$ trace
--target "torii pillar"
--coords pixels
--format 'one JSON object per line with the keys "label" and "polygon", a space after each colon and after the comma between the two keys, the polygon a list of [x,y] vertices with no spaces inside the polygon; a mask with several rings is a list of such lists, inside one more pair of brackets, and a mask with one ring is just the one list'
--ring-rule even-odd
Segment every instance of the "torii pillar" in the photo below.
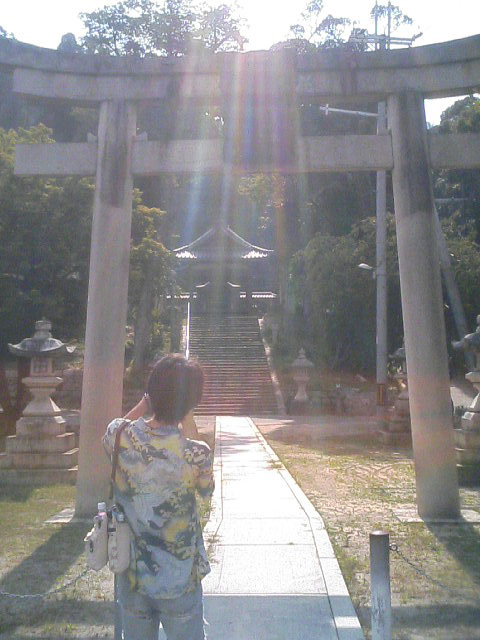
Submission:
{"label": "torii pillar", "polygon": [[392,135],[393,167],[392,171],[405,342],[408,375],[413,447],[416,477],[418,513],[423,519],[457,519],[460,511],[448,366],[439,259],[437,248],[434,215],[434,205],[423,98],[418,93],[406,92],[390,96],[388,102],[388,117]]}
{"label": "torii pillar", "polygon": [[133,141],[136,131],[135,105],[124,101],[108,100],[100,104],[97,152],[96,185],[94,198],[85,347],[76,503],[76,515],[91,514],[98,502],[106,498],[109,464],[106,456],[93,455],[109,421],[122,415],[123,380],[129,270],[133,183],[131,171]]}

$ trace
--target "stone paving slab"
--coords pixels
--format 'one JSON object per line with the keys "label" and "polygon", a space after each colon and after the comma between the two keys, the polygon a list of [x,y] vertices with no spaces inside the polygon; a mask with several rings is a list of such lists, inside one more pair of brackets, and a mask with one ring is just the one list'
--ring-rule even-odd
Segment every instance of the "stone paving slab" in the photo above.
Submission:
{"label": "stone paving slab", "polygon": [[212,571],[203,582],[205,597],[205,614],[209,623],[208,640],[317,640],[363,640],[363,634],[322,519],[298,486],[250,419],[235,417],[219,417],[216,426],[215,469],[216,484],[211,517],[204,532],[211,560]]}
{"label": "stone paving slab", "polygon": [[285,520],[280,523],[278,518],[269,519],[267,518],[243,518],[234,520],[230,519],[224,519],[221,524],[218,530],[218,536],[233,545],[245,544],[250,545],[256,544],[260,538],[263,544],[278,545],[301,544],[312,544],[312,532],[308,523],[303,519],[293,519]]}
{"label": "stone paving slab", "polygon": [[[208,622],[207,631],[208,640],[334,640],[338,638],[331,614],[328,596],[256,596],[252,595],[242,596],[207,596],[205,598],[205,616]],[[264,623],[265,620],[275,620],[275,625],[270,626]]]}
{"label": "stone paving slab", "polygon": [[228,545],[220,545],[216,547],[211,574],[204,579],[203,586],[205,593],[228,594],[317,594],[326,593],[325,584],[313,544],[302,544],[286,545],[270,544],[260,545],[256,544]]}

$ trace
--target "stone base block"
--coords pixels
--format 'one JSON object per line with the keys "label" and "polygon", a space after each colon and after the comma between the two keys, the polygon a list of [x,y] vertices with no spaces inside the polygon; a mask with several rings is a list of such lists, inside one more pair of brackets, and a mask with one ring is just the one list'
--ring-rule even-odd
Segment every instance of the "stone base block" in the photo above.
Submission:
{"label": "stone base block", "polygon": [[77,465],[78,461],[78,449],[75,448],[65,452],[24,453],[16,452],[11,452],[4,454],[6,457],[6,461],[0,461],[0,467],[2,468],[31,470],[36,469],[68,469]]}
{"label": "stone base block", "polygon": [[475,431],[460,429],[455,429],[455,443],[458,448],[463,449],[472,448],[476,449],[480,449],[480,431]]}
{"label": "stone base block", "polygon": [[80,429],[80,410],[69,410],[62,413],[64,419],[65,419],[67,431],[72,432],[79,433]]}
{"label": "stone base block", "polygon": [[480,486],[480,463],[476,464],[457,464],[458,479],[461,486]]}
{"label": "stone base block", "polygon": [[406,433],[410,432],[410,420],[403,417],[395,416],[389,416],[387,420],[387,426],[386,431],[393,433]]}
{"label": "stone base block", "polygon": [[480,413],[470,411],[466,411],[463,415],[461,422],[462,428],[466,430],[480,430]]}
{"label": "stone base block", "polygon": [[393,432],[389,430],[381,430],[377,432],[379,436],[380,440],[384,444],[394,446],[400,445],[401,446],[411,446],[412,442],[411,435],[411,431],[401,431]]}
{"label": "stone base block", "polygon": [[394,403],[395,411],[397,413],[403,416],[409,416],[410,414],[409,400],[410,399],[406,398],[397,397]]}
{"label": "stone base block", "polygon": [[72,433],[65,433],[52,437],[47,436],[37,437],[28,437],[16,435],[8,436],[6,440],[6,449],[7,453],[33,453],[58,452],[63,453],[72,450],[75,446],[75,435]]}
{"label": "stone base block", "polygon": [[462,448],[456,447],[456,456],[458,464],[480,464],[480,448]]}
{"label": "stone base block", "polygon": [[17,436],[35,437],[40,434],[52,436],[56,436],[65,433],[66,427],[66,422],[62,417],[58,416],[47,419],[43,417],[38,416],[36,417],[20,418],[16,424],[16,432]]}
{"label": "stone base block", "polygon": [[0,485],[39,485],[62,484],[68,484],[75,485],[77,477],[77,466],[67,469],[57,469],[59,468],[26,470],[22,469],[0,469]]}

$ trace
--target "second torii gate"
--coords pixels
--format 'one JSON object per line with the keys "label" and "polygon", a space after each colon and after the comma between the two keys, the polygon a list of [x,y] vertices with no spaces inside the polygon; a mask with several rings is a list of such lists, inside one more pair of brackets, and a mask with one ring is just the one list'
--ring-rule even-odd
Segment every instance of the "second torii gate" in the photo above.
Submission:
{"label": "second torii gate", "polygon": [[[289,51],[225,54],[177,61],[116,59],[60,53],[0,39],[0,66],[12,69],[14,92],[40,99],[59,100],[100,106],[97,140],[78,144],[20,145],[16,148],[16,175],[77,175],[96,176],[89,285],[76,514],[92,513],[98,500],[105,495],[108,476],[107,462],[101,451],[101,437],[108,421],[121,413],[133,177],[137,175],[244,170],[294,172],[392,170],[416,475],[418,511],[423,518],[457,518],[460,510],[454,448],[441,284],[434,228],[431,168],[480,168],[480,135],[429,135],[426,128],[423,98],[468,93],[480,86],[480,35],[460,41],[411,49],[356,54],[346,58],[334,52],[300,55]],[[156,100],[169,101],[173,96],[176,101],[193,100],[222,106],[226,132],[225,139],[150,141],[136,137],[136,104]],[[357,136],[300,137],[297,107],[303,102],[341,100],[387,100],[390,134]],[[266,129],[248,130],[248,116],[252,105],[263,112]]]}

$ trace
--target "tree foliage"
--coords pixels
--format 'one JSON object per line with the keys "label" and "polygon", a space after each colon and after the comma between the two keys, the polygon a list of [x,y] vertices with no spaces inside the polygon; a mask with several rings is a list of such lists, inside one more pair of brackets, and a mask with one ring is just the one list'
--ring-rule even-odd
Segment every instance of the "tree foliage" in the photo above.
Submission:
{"label": "tree foliage", "polygon": [[397,5],[390,4],[376,4],[371,10],[370,15],[372,19],[376,19],[379,23],[383,23],[383,29],[385,34],[388,29],[388,23],[390,19],[390,27],[392,32],[395,31],[403,25],[413,25],[413,20],[408,15],[404,14],[401,8]]}
{"label": "tree foliage", "polygon": [[301,42],[302,40],[323,48],[334,48],[345,42],[346,29],[350,26],[351,22],[347,17],[335,17],[331,15],[323,16],[323,0],[311,0],[301,14],[300,22],[289,27],[293,39]]}
{"label": "tree foliage", "polygon": [[[346,369],[367,372],[371,372],[375,362],[375,283],[370,274],[358,268],[359,263],[375,264],[375,218],[367,218],[352,227],[349,233],[341,236],[333,236],[327,233],[316,233],[304,249],[294,255],[290,267],[290,293],[293,297],[295,310],[295,330],[299,344],[304,344],[319,365],[331,369]],[[389,347],[392,351],[401,341],[401,316],[395,229],[393,216],[389,216],[387,253],[389,300]]]}
{"label": "tree foliage", "polygon": [[[435,193],[438,198],[451,199],[451,203],[439,206],[440,215],[444,218],[455,214],[457,221],[461,223],[459,229],[468,227],[467,223],[471,220],[476,231],[475,240],[480,242],[480,170],[469,170],[457,169],[448,171],[439,171],[434,174],[434,183]],[[440,124],[437,130],[443,133],[480,133],[480,98],[473,96],[469,96],[456,102],[443,112]]]}
{"label": "tree foliage", "polygon": [[195,34],[198,39],[212,52],[227,50],[243,50],[244,46],[248,41],[246,37],[242,35],[242,31],[245,26],[245,20],[236,15],[231,5],[226,4],[222,4],[215,7],[211,7],[205,6],[198,15],[198,26]]}
{"label": "tree foliage", "polygon": [[[362,26],[354,25],[348,17],[336,17],[330,14],[325,15],[323,0],[310,0],[301,14],[299,22],[290,27],[291,39],[282,45],[292,46],[303,52],[307,52],[313,48],[329,49],[347,48],[353,50],[363,49],[367,48],[367,44],[361,41],[368,36],[369,29]],[[379,32],[383,29],[384,34],[388,35],[394,32],[403,25],[413,25],[413,20],[397,5],[375,3],[370,12],[370,18],[376,21]]]}
{"label": "tree foliage", "polygon": [[35,178],[20,178],[13,175],[14,149],[16,143],[52,143],[51,130],[40,124],[28,130],[22,129],[18,131],[0,129],[0,247],[0,324],[2,336],[1,349],[5,350],[7,342],[16,341],[32,334],[34,321],[46,316],[53,322],[56,333],[66,338],[78,337],[84,327],[87,291],[93,185],[89,179],[68,178],[63,180]]}
{"label": "tree foliage", "polygon": [[244,20],[239,17],[232,6],[224,4],[213,7],[207,5],[197,6],[190,0],[165,0],[162,5],[152,0],[120,0],[115,4],[106,6],[94,12],[80,14],[86,33],[82,40],[83,47],[87,52],[119,56],[129,55],[146,56],[180,56],[186,54],[192,46],[203,47],[211,52],[242,49],[246,39],[241,32],[244,26]]}

